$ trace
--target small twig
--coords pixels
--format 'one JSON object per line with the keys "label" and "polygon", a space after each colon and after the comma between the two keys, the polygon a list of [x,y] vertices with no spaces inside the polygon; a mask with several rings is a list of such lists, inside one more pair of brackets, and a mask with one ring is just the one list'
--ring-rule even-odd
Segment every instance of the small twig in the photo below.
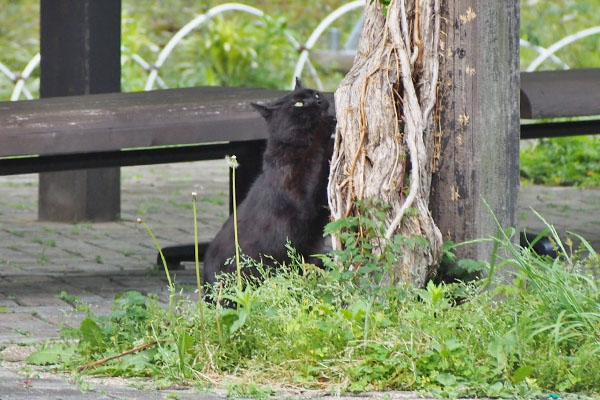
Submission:
{"label": "small twig", "polygon": [[[417,56],[419,61],[418,64],[422,63],[423,48],[423,44],[420,35],[420,17],[421,13],[419,0],[415,0],[415,15],[414,19],[413,38],[415,45],[417,49]],[[413,62],[414,65],[414,61]]]}
{"label": "small twig", "polygon": [[[381,62],[380,64],[376,66],[363,78],[359,99],[360,126],[361,130],[361,138],[357,149],[353,157],[351,167],[349,174],[349,186],[348,203],[346,209],[346,218],[350,215],[356,197],[354,183],[354,173],[359,156],[362,154],[364,159],[366,155],[364,147],[365,140],[368,133],[368,124],[365,109],[365,100],[369,79],[381,70]],[[384,24],[384,28],[382,42],[386,42],[388,38],[388,25],[389,21],[387,17]],[[381,46],[375,59],[383,60],[385,46]],[[365,188],[361,188],[360,198],[362,198],[362,193]],[[363,177],[364,175],[364,163],[363,165]]]}
{"label": "small twig", "polygon": [[154,346],[159,342],[155,341],[153,342],[141,345],[129,350],[116,355],[115,355],[99,360],[86,364],[77,368],[77,372],[80,372],[86,369],[103,364],[114,359],[120,358],[126,355],[131,354]]}
{"label": "small twig", "polygon": [[409,39],[410,35],[408,25],[408,20],[406,11],[406,7],[404,1],[400,1],[400,20],[402,32],[402,35],[405,41],[405,46],[408,50],[410,47],[410,41]]}
{"label": "small twig", "polygon": [[215,313],[217,329],[220,344],[221,342],[222,344],[222,333],[220,320],[219,309],[222,294],[224,283],[225,282],[221,281],[219,291],[215,308]]}
{"label": "small twig", "polygon": [[[361,129],[361,135],[358,147],[354,155],[349,174],[349,200],[346,211],[346,218],[350,215],[354,202],[355,193],[354,186],[354,173],[359,156],[363,153],[364,155],[364,145],[368,130],[368,126],[365,109],[365,100],[368,83],[370,78],[380,70],[380,66],[377,66],[365,77],[362,83],[359,99],[360,125]],[[379,52],[383,53],[383,49]]]}

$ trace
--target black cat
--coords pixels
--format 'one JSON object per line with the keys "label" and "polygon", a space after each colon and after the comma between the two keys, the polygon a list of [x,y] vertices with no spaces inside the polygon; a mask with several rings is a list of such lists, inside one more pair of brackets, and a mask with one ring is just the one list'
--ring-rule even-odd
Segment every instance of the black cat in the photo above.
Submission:
{"label": "black cat", "polygon": [[[331,151],[330,139],[335,127],[335,118],[327,113],[329,104],[322,94],[314,90],[302,88],[298,80],[295,90],[280,99],[265,105],[251,104],[267,121],[270,135],[263,158],[262,171],[251,187],[246,197],[237,210],[239,245],[242,253],[257,260],[266,254],[281,263],[289,261],[285,245],[287,239],[310,262],[316,262],[308,256],[319,251],[324,226],[328,220],[329,213],[326,207],[326,189]],[[204,281],[212,283],[221,272],[232,272],[236,270],[235,263],[225,265],[225,261],[235,255],[233,216],[230,216],[207,250],[204,260]],[[257,270],[245,269],[244,274],[257,275]],[[263,258],[263,262],[269,263],[269,258]]]}

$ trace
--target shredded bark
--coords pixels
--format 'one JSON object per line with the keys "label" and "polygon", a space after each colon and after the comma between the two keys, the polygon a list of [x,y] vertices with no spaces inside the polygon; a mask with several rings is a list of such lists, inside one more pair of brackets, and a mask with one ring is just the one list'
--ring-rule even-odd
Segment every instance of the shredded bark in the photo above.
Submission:
{"label": "shredded bark", "polygon": [[[336,113],[338,122],[328,190],[329,202],[333,218],[338,219],[357,213],[356,201],[371,198],[380,199],[391,207],[385,219],[386,239],[398,234],[408,237],[424,237],[431,245],[406,248],[389,279],[392,284],[409,283],[422,286],[440,262],[442,250],[442,237],[429,212],[429,199],[432,173],[435,159],[435,116],[439,70],[440,0],[391,0],[385,16],[380,1],[366,0],[365,22],[359,41],[358,53],[353,65],[335,93]],[[338,250],[342,245],[334,239],[333,247]]]}

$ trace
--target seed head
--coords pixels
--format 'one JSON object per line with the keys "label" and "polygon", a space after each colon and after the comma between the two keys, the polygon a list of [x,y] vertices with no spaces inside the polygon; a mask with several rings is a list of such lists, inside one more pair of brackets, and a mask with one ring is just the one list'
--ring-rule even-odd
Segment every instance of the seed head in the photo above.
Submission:
{"label": "seed head", "polygon": [[235,155],[231,155],[233,156],[226,156],[226,160],[230,168],[235,169],[239,166],[239,164]]}

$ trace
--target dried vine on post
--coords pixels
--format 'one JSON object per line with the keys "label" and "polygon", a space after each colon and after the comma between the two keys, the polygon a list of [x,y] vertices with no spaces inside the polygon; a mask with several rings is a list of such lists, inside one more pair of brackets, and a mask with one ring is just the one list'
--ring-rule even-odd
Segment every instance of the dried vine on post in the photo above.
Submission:
{"label": "dried vine on post", "polygon": [[[391,207],[386,216],[386,238],[399,234],[409,237],[422,236],[431,244],[406,250],[393,269],[393,283],[408,282],[421,286],[436,267],[441,257],[442,240],[428,207],[434,156],[435,120],[439,61],[440,11],[440,0],[390,0],[385,15],[380,0],[367,0],[365,21],[359,42],[358,53],[353,65],[335,93],[336,114],[338,122],[328,190],[329,204],[335,220],[357,213],[356,200],[378,198]],[[341,243],[334,243],[334,248],[339,248]]]}

